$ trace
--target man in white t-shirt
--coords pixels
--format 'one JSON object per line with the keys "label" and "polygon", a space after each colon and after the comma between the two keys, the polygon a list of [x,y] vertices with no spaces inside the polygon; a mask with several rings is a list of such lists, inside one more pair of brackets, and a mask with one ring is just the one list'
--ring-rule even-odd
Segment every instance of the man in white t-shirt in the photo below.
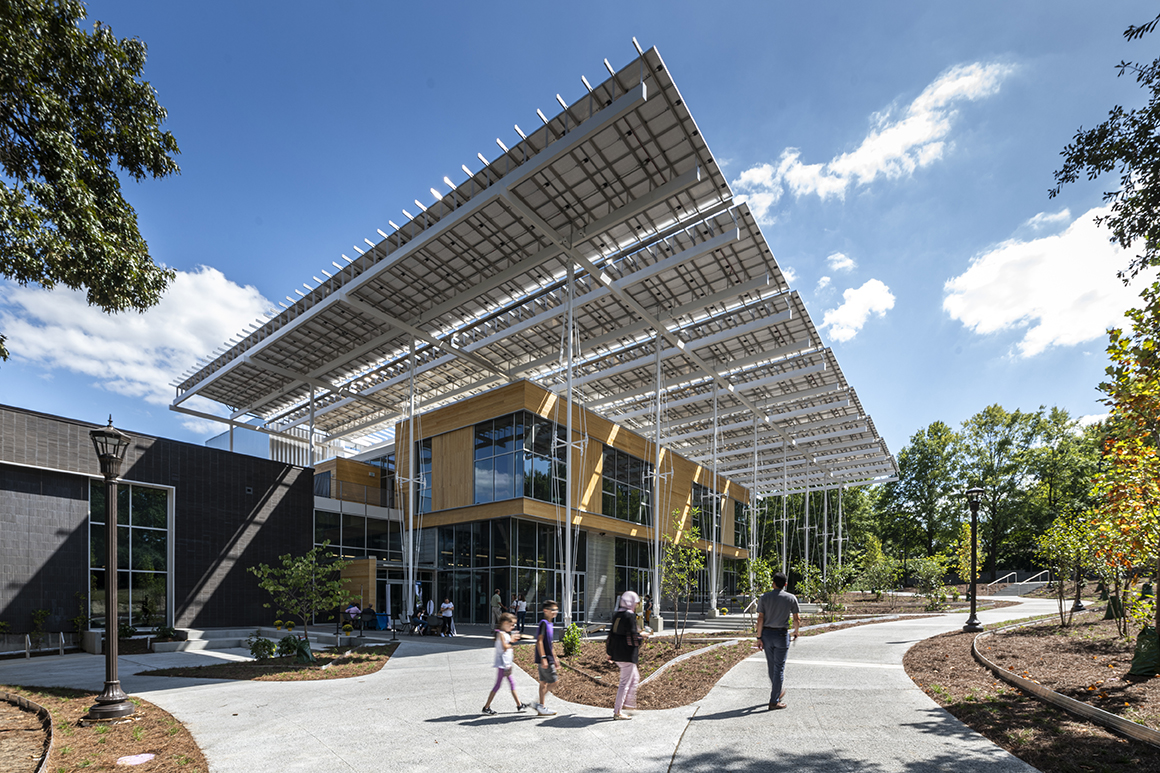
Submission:
{"label": "man in white t-shirt", "polygon": [[449,597],[446,597],[440,608],[440,613],[442,618],[443,628],[442,636],[448,637],[453,635],[453,616],[454,606]]}

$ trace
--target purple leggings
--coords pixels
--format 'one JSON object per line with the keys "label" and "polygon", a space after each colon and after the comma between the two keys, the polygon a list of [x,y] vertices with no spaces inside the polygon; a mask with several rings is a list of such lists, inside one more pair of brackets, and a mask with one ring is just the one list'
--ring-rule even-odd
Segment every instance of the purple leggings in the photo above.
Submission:
{"label": "purple leggings", "polygon": [[504,679],[506,677],[512,692],[515,692],[516,688],[511,668],[497,668],[497,678],[492,690],[493,694],[499,690]]}

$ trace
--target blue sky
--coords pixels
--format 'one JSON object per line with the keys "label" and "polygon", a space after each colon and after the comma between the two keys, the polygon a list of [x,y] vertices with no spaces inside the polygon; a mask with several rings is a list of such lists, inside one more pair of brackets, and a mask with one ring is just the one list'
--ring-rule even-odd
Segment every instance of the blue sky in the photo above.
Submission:
{"label": "blue sky", "polygon": [[1078,127],[1098,123],[1113,104],[1139,105],[1144,92],[1113,69],[1121,59],[1153,59],[1160,35],[1127,44],[1121,31],[1156,15],[1154,4],[1124,2],[1099,8],[1080,2],[868,3],[537,3],[174,3],[93,1],[88,15],[149,44],[147,69],[180,147],[181,176],[125,186],[154,259],[180,271],[167,299],[150,313],[103,317],[70,293],[0,284],[0,323],[14,357],[0,367],[0,403],[99,422],[109,413],[125,428],[199,443],[221,428],[167,411],[173,378],[331,263],[419,199],[496,152],[495,137],[514,143],[513,123],[536,125],[536,108],[555,113],[557,92],[570,102],[584,93],[580,78],[604,79],[604,57],[619,69],[635,56],[631,38],[658,49],[733,187],[761,214],[767,239],[893,452],[932,420],[957,424],[991,402],[1027,410],[1058,404],[1078,416],[1102,413],[1095,387],[1103,375],[1105,334],[1141,288],[1123,289],[1114,275],[1128,261],[1090,222],[1108,181],[1075,185],[1048,201],[1060,150]]}

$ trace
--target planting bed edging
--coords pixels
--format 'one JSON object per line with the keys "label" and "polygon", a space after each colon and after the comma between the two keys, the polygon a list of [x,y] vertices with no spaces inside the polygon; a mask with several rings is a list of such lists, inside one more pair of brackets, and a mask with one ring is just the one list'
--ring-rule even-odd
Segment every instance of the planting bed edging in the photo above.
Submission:
{"label": "planting bed edging", "polygon": [[18,706],[22,709],[36,713],[46,731],[47,739],[41,759],[34,773],[44,773],[50,756],[53,742],[53,727],[50,712],[44,707],[22,696],[5,692],[0,693],[0,699]]}
{"label": "planting bed edging", "polygon": [[998,677],[1043,702],[1047,703],[1133,739],[1160,748],[1160,732],[1144,726],[1081,701],[1063,695],[1013,673],[993,663],[979,651],[978,644],[981,639],[996,633],[1042,622],[1042,620],[1035,620],[1003,627],[992,631],[985,631],[977,635],[972,642],[972,654],[976,661],[993,672]]}

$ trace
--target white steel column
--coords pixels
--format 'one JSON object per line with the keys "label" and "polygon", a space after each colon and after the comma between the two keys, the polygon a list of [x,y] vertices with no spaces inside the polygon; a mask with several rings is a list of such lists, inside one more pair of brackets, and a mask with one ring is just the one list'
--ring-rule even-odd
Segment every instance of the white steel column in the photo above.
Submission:
{"label": "white steel column", "polygon": [[572,453],[573,447],[573,373],[574,323],[575,263],[569,259],[567,278],[568,287],[566,345],[567,392],[566,401],[566,437],[565,458],[566,490],[565,499],[564,594],[563,603],[565,628],[571,624],[573,619],[574,567],[572,546],[573,516],[572,509],[573,505],[574,461]]}
{"label": "white steel column", "polygon": [[749,580],[749,588],[751,597],[756,596],[754,585],[755,581],[753,566],[753,561],[757,554],[759,546],[759,541],[757,537],[757,517],[756,508],[757,504],[758,444],[758,415],[754,414],[753,478],[750,499],[749,527],[749,537],[746,547],[749,552],[748,570]]}
{"label": "white steel column", "polygon": [[810,492],[809,483],[807,480],[804,501],[804,555],[804,565],[810,565],[810,543],[809,534],[810,527],[809,496]]}
{"label": "white steel column", "polygon": [[829,539],[828,524],[828,489],[823,488],[823,517],[822,548],[823,552],[822,561],[822,573],[823,579],[828,578],[828,543]]}
{"label": "white steel column", "polygon": [[[662,424],[661,420],[662,408],[661,338],[658,332],[655,336],[655,464],[653,472],[652,523],[653,537],[653,578],[652,591],[654,610],[659,618],[662,601],[662,576],[661,569],[662,559],[661,532],[667,522],[668,512],[661,513],[661,461],[662,457],[661,442]],[[656,630],[661,630],[659,625]]]}
{"label": "white steel column", "polygon": [[[309,413],[309,434],[308,457],[308,462],[307,466],[313,468],[315,464],[314,435],[315,429],[315,389],[312,385],[310,390]],[[232,430],[231,432],[231,447],[232,445]]]}
{"label": "white steel column", "polygon": [[710,523],[710,534],[708,539],[710,550],[709,568],[710,572],[709,592],[715,618],[717,609],[718,591],[718,576],[720,567],[718,531],[718,520],[720,516],[721,502],[721,493],[717,491],[718,482],[717,478],[718,430],[718,388],[715,380],[713,386],[713,424],[712,447],[712,467],[713,473],[711,486],[713,507]]}
{"label": "white steel column", "polygon": [[838,535],[837,540],[838,546],[837,550],[838,566],[842,567],[843,520],[842,499],[845,486],[843,484],[839,489],[838,518],[838,522],[837,531]]}
{"label": "white steel column", "polygon": [[783,478],[782,497],[783,495],[782,542],[781,571],[788,576],[789,571],[788,566],[788,476],[787,456],[789,443],[787,441],[783,446]]}
{"label": "white steel column", "polygon": [[[418,467],[417,457],[418,449],[416,440],[415,401],[416,342],[412,337],[410,347],[410,365],[408,411],[408,438],[407,457],[408,463],[407,486],[407,545],[406,568],[406,590],[404,595],[406,602],[405,613],[409,619],[415,608],[415,536],[414,532],[416,496],[415,486]],[[396,448],[396,458],[398,458],[398,448]]]}

